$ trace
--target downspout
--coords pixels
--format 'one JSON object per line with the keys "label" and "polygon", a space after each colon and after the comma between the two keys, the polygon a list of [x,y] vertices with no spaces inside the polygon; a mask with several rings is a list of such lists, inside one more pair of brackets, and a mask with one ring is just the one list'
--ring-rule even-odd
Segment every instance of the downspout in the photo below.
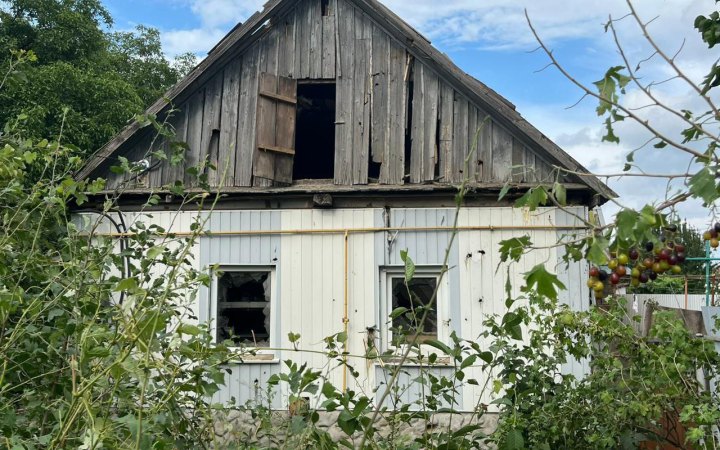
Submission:
{"label": "downspout", "polygon": [[344,348],[343,363],[342,386],[343,393],[347,391],[347,355],[349,352],[349,348],[348,344],[349,338],[348,334],[349,328],[349,230],[345,230],[344,235],[344,315],[343,320],[345,337]]}

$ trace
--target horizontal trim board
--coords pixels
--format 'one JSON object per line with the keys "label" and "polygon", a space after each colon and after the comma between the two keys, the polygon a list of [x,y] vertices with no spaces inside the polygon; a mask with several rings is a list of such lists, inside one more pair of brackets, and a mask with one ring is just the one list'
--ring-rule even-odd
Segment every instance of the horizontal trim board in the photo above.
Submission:
{"label": "horizontal trim board", "polygon": [[295,105],[297,104],[297,100],[294,98],[286,96],[280,94],[276,94],[268,91],[261,90],[257,93],[261,96],[273,99],[279,101]]}
{"label": "horizontal trim board", "polygon": [[295,150],[293,149],[283,147],[275,146],[258,146],[259,150],[265,151],[290,155],[295,155]]}

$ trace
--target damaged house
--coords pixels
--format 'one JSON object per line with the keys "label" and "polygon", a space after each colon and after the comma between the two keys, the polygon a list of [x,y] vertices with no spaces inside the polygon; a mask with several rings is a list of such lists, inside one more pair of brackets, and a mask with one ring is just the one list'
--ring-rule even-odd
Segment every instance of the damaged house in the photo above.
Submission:
{"label": "damaged house", "polygon": [[[240,404],[259,399],[270,376],[285,370],[284,359],[322,368],[325,356],[292,351],[288,333],[300,334],[301,348],[323,350],[325,336],[347,332],[346,352],[363,355],[371,345],[384,352],[397,344],[392,331],[404,318],[388,319],[391,310],[411,304],[404,286],[401,251],[407,250],[418,268],[410,289],[422,304],[437,287],[439,294],[421,338],[447,340],[453,331],[463,338],[478,338],[485,316],[504,312],[506,275],[519,293],[523,273],[541,262],[557,270],[567,288],[562,299],[578,310],[589,307],[586,264],[559,265],[565,249],[550,246],[562,236],[583,230],[580,218],[615,194],[595,177],[575,175],[587,170],[522,118],[511,103],[457,67],[430,42],[376,0],[273,0],[221,40],[202,63],[147,111],[172,125],[176,139],[187,143],[183,164],[173,165],[152,155],[168,141],[156,140],[154,128],[133,122],[87,162],[79,178],[107,178],[107,194],[120,193],[119,206],[128,217],[136,215],[150,194],[158,192],[165,201],[154,207],[151,220],[176,232],[187,232],[197,211],[181,210],[168,188],[178,180],[197,190],[191,167],[205,169],[211,189],[222,195],[193,251],[197,268],[220,267],[209,288],[202,289],[194,308],[199,321],[210,323],[215,336],[258,349],[256,356],[231,365],[225,388],[215,400]],[[566,183],[568,207],[564,210],[549,207],[530,212],[512,208],[513,199],[538,183],[551,184],[557,180]],[[355,363],[360,376],[352,378],[342,366],[330,370],[330,381],[345,388],[382,391],[390,369],[385,364]],[[508,271],[500,268],[499,241],[526,235],[545,250],[536,250]],[[452,236],[457,186],[466,178],[472,187],[458,216],[458,234],[449,249],[449,273],[440,278],[442,264]],[[472,410],[481,397],[480,386],[460,386],[460,409]],[[147,167],[143,173],[130,177],[110,170],[121,159]],[[410,364],[401,382],[410,385],[402,394],[410,402],[421,392],[410,384],[414,367]],[[441,357],[431,370],[440,373],[454,369]],[[287,408],[287,398],[280,393],[272,398],[274,408]],[[497,195],[507,181],[513,183],[511,193],[500,202]],[[582,374],[584,366],[570,363],[566,370]]]}

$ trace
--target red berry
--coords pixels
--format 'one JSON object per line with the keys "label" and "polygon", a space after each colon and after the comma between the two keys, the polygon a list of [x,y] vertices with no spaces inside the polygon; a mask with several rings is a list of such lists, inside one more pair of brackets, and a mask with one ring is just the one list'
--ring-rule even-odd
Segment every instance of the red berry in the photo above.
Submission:
{"label": "red berry", "polygon": [[590,277],[595,277],[595,278],[599,277],[599,268],[597,267],[591,267],[589,271],[589,272]]}

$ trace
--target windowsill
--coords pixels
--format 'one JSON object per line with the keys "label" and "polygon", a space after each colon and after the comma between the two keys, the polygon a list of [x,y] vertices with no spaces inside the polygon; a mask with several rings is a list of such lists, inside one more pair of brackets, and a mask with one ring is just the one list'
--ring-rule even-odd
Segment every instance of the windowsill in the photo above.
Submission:
{"label": "windowsill", "polygon": [[250,364],[279,364],[280,361],[275,354],[258,354],[254,355],[248,355],[244,357],[230,360],[229,364],[237,365]]}
{"label": "windowsill", "polygon": [[[438,357],[435,362],[431,364],[427,361],[419,361],[415,358],[409,358],[401,365],[404,367],[437,367],[444,368],[453,366],[451,357]],[[401,359],[400,357],[386,357],[384,358],[380,358],[374,362],[374,366],[398,366]]]}

